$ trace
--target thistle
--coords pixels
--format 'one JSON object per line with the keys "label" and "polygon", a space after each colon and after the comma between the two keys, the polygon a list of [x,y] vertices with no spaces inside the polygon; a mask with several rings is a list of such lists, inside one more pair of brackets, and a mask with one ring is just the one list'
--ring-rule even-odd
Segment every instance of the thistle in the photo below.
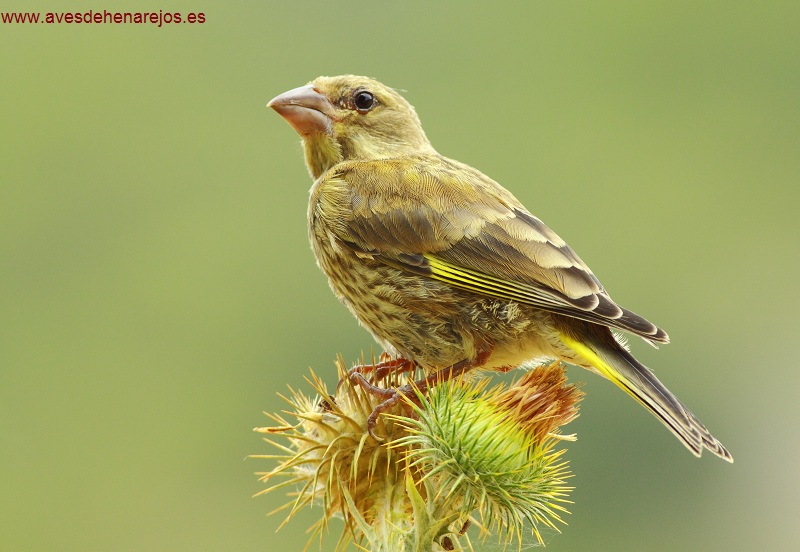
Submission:
{"label": "thistle", "polygon": [[[564,482],[570,475],[558,443],[575,437],[558,433],[560,427],[575,418],[582,393],[573,385],[567,384],[563,366],[558,362],[534,368],[509,385],[488,386],[488,379],[462,378],[443,383],[423,394],[419,393],[380,418],[376,433],[385,439],[378,441],[367,432],[367,418],[380,400],[360,387],[349,384],[341,358],[337,363],[342,380],[333,396],[315,373],[307,380],[317,395],[313,398],[294,390],[285,398],[291,408],[283,414],[297,421],[292,424],[280,414],[267,414],[278,426],[257,429],[280,453],[253,457],[279,461],[276,468],[258,475],[268,486],[257,495],[290,486],[293,499],[276,511],[289,510],[284,525],[302,507],[321,504],[323,515],[311,528],[311,540],[325,536],[332,518],[342,517],[345,527],[336,549],[342,551],[351,540],[372,552],[452,550],[472,546],[465,532],[470,523],[479,526],[483,539],[494,533],[503,543],[522,545],[527,525],[538,542],[543,543],[540,528],[558,529],[570,489]],[[414,374],[392,375],[377,385],[393,388],[413,380]]]}

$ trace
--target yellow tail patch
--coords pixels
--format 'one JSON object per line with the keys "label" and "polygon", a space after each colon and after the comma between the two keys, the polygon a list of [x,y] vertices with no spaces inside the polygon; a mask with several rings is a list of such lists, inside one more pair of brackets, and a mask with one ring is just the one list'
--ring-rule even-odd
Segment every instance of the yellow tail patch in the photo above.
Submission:
{"label": "yellow tail patch", "polygon": [[584,358],[586,362],[592,366],[604,376],[623,390],[641,404],[647,408],[651,408],[642,398],[641,396],[634,391],[634,387],[630,381],[622,375],[607,362],[602,359],[595,351],[583,343],[574,339],[567,335],[561,333],[560,338],[564,344],[568,346],[574,351]]}

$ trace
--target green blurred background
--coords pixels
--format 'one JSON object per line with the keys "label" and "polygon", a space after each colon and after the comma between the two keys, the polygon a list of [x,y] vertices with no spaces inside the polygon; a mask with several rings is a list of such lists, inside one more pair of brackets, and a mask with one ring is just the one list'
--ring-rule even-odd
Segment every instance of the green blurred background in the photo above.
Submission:
{"label": "green blurred background", "polygon": [[[282,408],[275,391],[301,386],[310,366],[334,382],[333,358],[339,352],[352,361],[374,344],[334,299],[307,246],[305,220],[308,180],[296,134],[265,105],[270,98],[322,74],[364,73],[406,91],[437,150],[491,174],[572,244],[600,277],[615,299],[667,328],[674,343],[657,351],[635,341],[632,347],[731,449],[737,463],[694,458],[652,417],[613,386],[588,372],[571,370],[571,379],[586,381],[582,415],[572,427],[580,439],[570,446],[575,502],[562,535],[546,534],[548,550],[746,551],[799,549],[800,445],[797,360],[800,173],[800,6],[797,2],[544,2],[435,4],[426,2],[186,2],[70,2],[70,9],[205,12],[204,25],[0,25],[0,520],[0,549],[25,551],[300,550],[318,510],[300,516],[275,535],[280,517],[265,517],[284,497],[251,498],[261,487],[253,474],[269,464],[245,457],[270,450],[250,428],[269,423],[261,412]],[[64,10],[65,2],[3,1],[1,10]],[[324,549],[336,543],[337,524]]]}

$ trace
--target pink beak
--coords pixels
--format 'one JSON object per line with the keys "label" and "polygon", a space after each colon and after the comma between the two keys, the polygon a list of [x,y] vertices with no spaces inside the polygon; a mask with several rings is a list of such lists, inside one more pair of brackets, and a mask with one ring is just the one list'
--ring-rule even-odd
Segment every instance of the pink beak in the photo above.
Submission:
{"label": "pink beak", "polygon": [[332,123],[335,118],[335,109],[329,100],[310,85],[301,87],[290,90],[272,99],[267,105],[280,114],[295,130],[299,134],[304,137],[314,133],[331,133]]}

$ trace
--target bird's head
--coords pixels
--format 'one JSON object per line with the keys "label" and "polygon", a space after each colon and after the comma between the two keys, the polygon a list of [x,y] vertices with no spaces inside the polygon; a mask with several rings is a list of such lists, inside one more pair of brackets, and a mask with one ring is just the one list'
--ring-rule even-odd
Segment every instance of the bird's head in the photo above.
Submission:
{"label": "bird's head", "polygon": [[434,153],[413,107],[394,90],[370,78],[346,75],[334,77],[320,77],[305,86],[288,91],[271,100],[268,106],[276,110],[303,138],[307,165],[314,179],[341,161],[381,159],[413,154]]}

